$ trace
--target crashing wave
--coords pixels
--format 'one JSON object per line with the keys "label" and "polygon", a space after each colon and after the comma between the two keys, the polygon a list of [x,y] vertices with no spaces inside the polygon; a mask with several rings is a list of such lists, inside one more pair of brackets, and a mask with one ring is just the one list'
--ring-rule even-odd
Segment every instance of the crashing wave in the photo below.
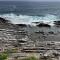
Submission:
{"label": "crashing wave", "polygon": [[[48,14],[43,17],[41,16],[33,16],[23,15],[19,14],[21,15],[18,15],[11,13],[9,14],[4,14],[0,15],[0,17],[7,19],[5,20],[10,20],[12,23],[17,24],[25,24],[36,25],[35,21],[36,22],[42,22],[53,26],[54,24],[54,22],[52,22],[58,20],[57,17],[58,16]],[[33,22],[33,23],[32,24],[32,22]]]}

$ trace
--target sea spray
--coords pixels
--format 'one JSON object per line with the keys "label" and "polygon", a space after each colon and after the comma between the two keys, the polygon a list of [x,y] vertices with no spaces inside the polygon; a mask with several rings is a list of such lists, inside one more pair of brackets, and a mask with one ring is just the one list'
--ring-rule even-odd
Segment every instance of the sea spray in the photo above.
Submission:
{"label": "sea spray", "polygon": [[17,24],[28,24],[35,25],[31,23],[34,22],[42,22],[50,25],[54,25],[53,22],[54,21],[58,20],[57,16],[48,14],[43,17],[44,16],[34,16],[22,15],[21,14],[19,15],[11,13],[9,14],[4,14],[0,15],[0,17],[4,18],[11,21],[12,23]]}

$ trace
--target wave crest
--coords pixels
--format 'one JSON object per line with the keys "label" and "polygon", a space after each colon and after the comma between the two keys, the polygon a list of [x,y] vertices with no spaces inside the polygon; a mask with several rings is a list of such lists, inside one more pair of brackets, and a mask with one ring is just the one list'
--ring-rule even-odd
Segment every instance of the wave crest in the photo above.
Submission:
{"label": "wave crest", "polygon": [[57,18],[57,16],[48,14],[43,17],[41,16],[33,16],[23,15],[19,14],[21,15],[17,15],[12,13],[10,14],[4,14],[0,15],[0,17],[4,18],[11,21],[12,23],[17,24],[32,24],[32,22],[39,22],[43,21],[45,23],[49,23],[47,24],[53,25],[53,21],[59,20]]}

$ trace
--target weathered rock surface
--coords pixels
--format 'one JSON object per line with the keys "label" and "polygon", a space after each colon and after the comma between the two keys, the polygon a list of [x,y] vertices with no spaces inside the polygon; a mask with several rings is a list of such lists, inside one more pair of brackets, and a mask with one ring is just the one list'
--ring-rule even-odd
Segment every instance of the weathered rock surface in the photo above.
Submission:
{"label": "weathered rock surface", "polygon": [[[51,28],[45,28],[46,27],[50,27],[50,25],[45,24],[41,24],[37,25],[40,27],[35,26],[31,26],[31,28],[29,24],[28,26],[24,24],[16,24],[8,23],[8,20],[6,23],[5,19],[1,18],[0,17],[0,22],[3,22],[1,23],[0,24],[0,47],[1,45],[4,49],[4,47],[8,49],[16,48],[16,47],[22,50],[17,51],[19,52],[29,52],[40,53],[44,53],[48,51],[49,50],[53,50],[60,51],[60,42],[59,44],[60,40],[60,28],[53,27]],[[42,27],[44,28],[40,28],[41,27]]]}

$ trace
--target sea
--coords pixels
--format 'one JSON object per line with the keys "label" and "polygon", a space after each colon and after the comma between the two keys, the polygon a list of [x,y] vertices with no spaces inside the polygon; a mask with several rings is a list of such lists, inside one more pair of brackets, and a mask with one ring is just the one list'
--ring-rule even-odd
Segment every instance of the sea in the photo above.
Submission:
{"label": "sea", "polygon": [[60,22],[60,2],[48,2],[44,1],[46,2],[42,1],[44,2],[30,1],[0,1],[0,17],[4,18],[11,21],[12,23],[17,24],[31,24],[33,22],[39,22],[50,23],[48,24],[53,25],[53,21],[58,21],[59,20]]}

